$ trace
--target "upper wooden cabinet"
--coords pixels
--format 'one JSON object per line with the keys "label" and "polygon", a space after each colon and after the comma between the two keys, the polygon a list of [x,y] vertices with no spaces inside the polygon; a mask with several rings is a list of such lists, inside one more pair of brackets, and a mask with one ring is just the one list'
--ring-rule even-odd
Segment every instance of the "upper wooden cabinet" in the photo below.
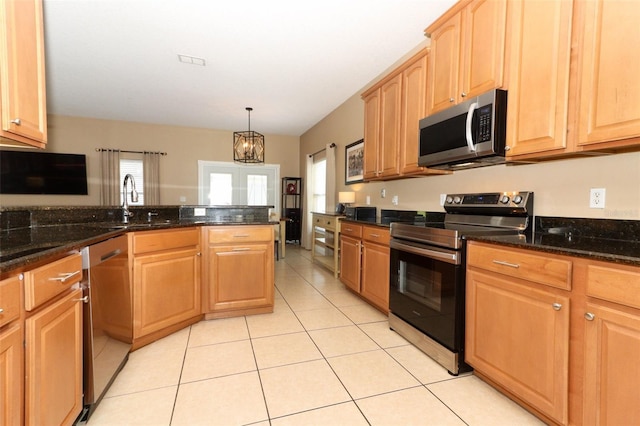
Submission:
{"label": "upper wooden cabinet", "polygon": [[640,144],[640,64],[638,60],[636,47],[640,42],[640,8],[636,1],[616,0],[591,0],[576,2],[578,22],[582,25],[578,34],[580,59],[577,68],[578,97],[577,144],[580,149],[614,148]]}
{"label": "upper wooden cabinet", "polygon": [[40,148],[45,148],[47,134],[45,77],[44,54],[45,56],[42,0],[3,0],[0,4],[0,98],[0,144],[11,145],[28,145]]}
{"label": "upper wooden cabinet", "polygon": [[364,176],[365,180],[395,176],[399,175],[399,150],[402,84],[402,74],[395,74],[381,85],[374,88],[363,95],[365,102],[365,119]]}
{"label": "upper wooden cabinet", "polygon": [[505,52],[506,0],[463,0],[458,3],[424,31],[431,39],[431,55],[427,88],[427,116],[464,100],[503,85],[503,76]]}
{"label": "upper wooden cabinet", "polygon": [[419,120],[426,115],[426,90],[429,53],[428,49],[422,49],[389,74],[379,83],[363,94],[365,105],[365,138],[364,155],[365,159],[364,180],[382,180],[414,175],[445,174],[449,172],[418,167],[419,137]]}
{"label": "upper wooden cabinet", "polygon": [[567,139],[567,123],[569,99],[569,74],[573,1],[542,2],[538,1],[514,1],[508,3],[507,34],[508,80],[506,84],[508,89],[507,134],[507,156],[511,158],[528,154],[564,154],[568,146]]}

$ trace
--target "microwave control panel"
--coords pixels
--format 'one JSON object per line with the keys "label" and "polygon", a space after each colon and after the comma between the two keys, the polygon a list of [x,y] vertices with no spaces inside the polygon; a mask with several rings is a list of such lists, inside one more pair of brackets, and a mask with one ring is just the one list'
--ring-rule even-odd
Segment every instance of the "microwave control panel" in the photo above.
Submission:
{"label": "microwave control panel", "polygon": [[476,143],[486,142],[492,140],[492,114],[493,104],[481,106],[477,111],[478,127],[477,139]]}

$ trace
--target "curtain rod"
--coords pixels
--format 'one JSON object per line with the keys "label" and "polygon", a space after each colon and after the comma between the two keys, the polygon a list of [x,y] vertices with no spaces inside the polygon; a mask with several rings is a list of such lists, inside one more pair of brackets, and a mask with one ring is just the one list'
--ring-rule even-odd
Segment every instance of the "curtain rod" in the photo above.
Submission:
{"label": "curtain rod", "polygon": [[[310,154],[309,153],[309,157],[312,157],[324,151],[326,151],[326,148],[324,148],[314,153]],[[336,146],[336,144],[334,143],[332,143],[328,146],[331,148],[337,147]]]}
{"label": "curtain rod", "polygon": [[163,155],[164,156],[168,154],[165,152],[142,151],[138,151],[124,150],[114,149],[96,148],[96,152],[116,151],[126,153],[132,153],[143,154],[147,153]]}

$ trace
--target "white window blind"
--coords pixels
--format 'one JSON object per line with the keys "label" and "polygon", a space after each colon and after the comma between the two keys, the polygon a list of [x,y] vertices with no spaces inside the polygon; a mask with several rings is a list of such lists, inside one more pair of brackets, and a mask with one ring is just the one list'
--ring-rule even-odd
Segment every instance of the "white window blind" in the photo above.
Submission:
{"label": "white window blind", "polygon": [[[138,202],[131,202],[131,192],[132,186],[131,182],[127,183],[127,201],[129,205],[144,205],[143,161],[140,159],[120,159],[120,183],[124,184],[124,179],[127,174],[131,174],[135,181],[135,186],[138,193]],[[120,203],[124,203],[122,190],[120,190]]]}

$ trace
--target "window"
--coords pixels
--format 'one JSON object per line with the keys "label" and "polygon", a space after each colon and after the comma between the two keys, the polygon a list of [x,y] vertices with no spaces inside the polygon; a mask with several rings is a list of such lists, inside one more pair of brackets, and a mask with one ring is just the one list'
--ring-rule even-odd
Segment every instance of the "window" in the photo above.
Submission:
{"label": "window", "polygon": [[[120,159],[120,184],[124,183],[124,179],[127,174],[131,174],[134,178],[136,191],[138,192],[138,201],[134,203],[131,199],[131,190],[133,187],[131,182],[127,182],[127,201],[129,205],[144,205],[143,163],[142,159]],[[122,191],[120,189],[120,204],[123,204],[124,200]]]}
{"label": "window", "polygon": [[279,165],[248,166],[222,162],[198,161],[199,185],[199,205],[272,205],[279,209],[278,195],[279,181]]}
{"label": "window", "polygon": [[311,211],[324,212],[326,207],[326,158],[318,159],[314,158],[313,171],[313,207]]}

